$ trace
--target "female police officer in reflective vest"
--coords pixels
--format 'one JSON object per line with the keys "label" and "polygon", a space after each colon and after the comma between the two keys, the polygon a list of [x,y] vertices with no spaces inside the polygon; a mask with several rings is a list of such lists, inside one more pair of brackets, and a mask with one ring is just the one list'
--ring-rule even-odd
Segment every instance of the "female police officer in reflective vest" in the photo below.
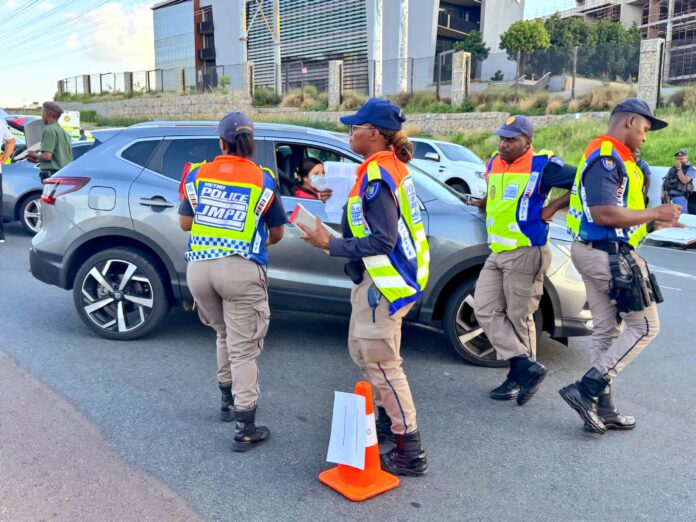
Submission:
{"label": "female police officer in reflective vest", "polygon": [[608,132],[591,141],[578,168],[567,217],[568,229],[574,239],[571,249],[571,259],[584,281],[595,330],[590,341],[590,369],[580,380],[560,390],[561,396],[580,416],[587,431],[603,434],[608,429],[628,430],[636,426],[634,417],[621,415],[612,403],[610,381],[647,346],[660,331],[654,288],[649,289],[640,282],[640,293],[651,293],[651,299],[642,306],[626,311],[615,293],[616,283],[610,264],[620,252],[627,266],[615,267],[626,273],[633,263],[642,275],[632,280],[638,281],[649,276],[646,262],[636,252],[647,234],[646,223],[654,220],[671,224],[679,218],[679,205],[666,204],[646,210],[643,195],[643,174],[636,165],[632,153],[638,152],[645,139],[646,133],[666,127],[667,123],[655,118],[646,102],[636,98],[629,98],[622,101],[612,110]]}
{"label": "female police officer in reflective vest", "polygon": [[426,455],[422,448],[411,391],[402,367],[400,352],[402,320],[421,295],[428,279],[429,251],[413,182],[404,164],[412,158],[412,145],[401,129],[405,117],[400,108],[385,100],[371,99],[355,114],[341,118],[341,122],[351,126],[351,149],[366,158],[357,171],[357,180],[349,197],[342,224],[344,238],[329,238],[319,223],[315,231],[303,226],[303,239],[314,246],[329,250],[330,255],[350,258],[344,270],[354,283],[351,295],[352,312],[348,340],[350,355],[373,386],[379,414],[377,426],[378,438],[396,442],[396,447],[382,457],[383,469],[394,474],[410,476],[422,475],[427,469]]}
{"label": "female police officer in reflective vest", "polygon": [[255,426],[256,407],[259,396],[257,362],[269,324],[266,265],[268,260],[267,246],[281,240],[286,219],[282,203],[275,195],[275,179],[250,160],[255,154],[253,124],[243,112],[227,114],[218,125],[222,154],[212,162],[194,165],[184,180],[184,198],[179,212],[181,229],[191,231],[188,253],[187,282],[198,308],[201,320],[217,332],[218,381],[223,396],[222,410],[223,420],[236,420],[233,451],[246,451],[265,441],[270,435],[268,428]]}

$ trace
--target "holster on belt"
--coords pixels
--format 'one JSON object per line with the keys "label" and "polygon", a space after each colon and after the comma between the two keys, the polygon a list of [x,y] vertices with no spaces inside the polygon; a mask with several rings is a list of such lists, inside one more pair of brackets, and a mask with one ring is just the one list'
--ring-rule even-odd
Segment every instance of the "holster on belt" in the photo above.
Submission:
{"label": "holster on belt", "polygon": [[664,300],[654,274],[650,273],[646,265],[647,276],[644,276],[643,272],[633,257],[628,246],[620,242],[608,242],[606,250],[608,254],[611,277],[609,289],[609,296],[616,306],[617,312],[617,319],[620,320],[620,314],[643,310],[654,302],[660,303]]}

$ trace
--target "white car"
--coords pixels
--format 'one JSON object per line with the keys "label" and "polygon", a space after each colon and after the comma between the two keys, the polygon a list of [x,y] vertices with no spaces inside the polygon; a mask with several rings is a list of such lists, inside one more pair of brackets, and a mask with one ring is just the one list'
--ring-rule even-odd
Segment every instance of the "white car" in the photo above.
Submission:
{"label": "white car", "polygon": [[485,162],[464,146],[452,143],[420,138],[410,138],[414,145],[414,159],[410,162],[461,193],[468,194],[478,198],[485,196],[487,189],[485,178]]}

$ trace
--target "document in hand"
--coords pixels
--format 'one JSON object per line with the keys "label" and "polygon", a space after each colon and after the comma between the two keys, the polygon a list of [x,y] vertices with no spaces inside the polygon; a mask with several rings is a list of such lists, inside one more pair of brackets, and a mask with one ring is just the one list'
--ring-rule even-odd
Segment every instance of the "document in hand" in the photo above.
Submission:
{"label": "document in hand", "polygon": [[342,217],[344,207],[348,201],[349,195],[356,181],[356,170],[357,166],[356,163],[328,161],[324,163],[325,177],[329,188],[333,191],[332,196],[325,202],[325,208],[327,215],[331,221],[339,222]]}
{"label": "document in hand", "polygon": [[[290,223],[297,225],[300,224],[311,229],[316,229],[316,216],[310,212],[301,204],[297,204],[289,219]],[[338,238],[342,237],[341,234],[329,226],[325,223],[322,223],[323,227],[331,237]],[[325,250],[323,251],[328,255],[329,251]]]}
{"label": "document in hand", "polygon": [[648,238],[655,241],[665,242],[683,245],[690,245],[696,243],[696,216],[686,215],[681,215],[679,219],[679,223],[684,226],[678,228],[676,227],[668,227],[659,229],[648,234]]}

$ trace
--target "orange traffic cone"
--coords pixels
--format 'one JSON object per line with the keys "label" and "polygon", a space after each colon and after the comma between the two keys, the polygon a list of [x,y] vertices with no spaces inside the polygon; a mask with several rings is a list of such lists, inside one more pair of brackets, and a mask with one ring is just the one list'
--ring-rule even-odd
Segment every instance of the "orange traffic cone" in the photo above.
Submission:
{"label": "orange traffic cone", "polygon": [[395,488],[400,484],[399,478],[381,469],[379,450],[376,431],[371,385],[365,381],[359,381],[355,387],[354,394],[365,396],[366,406],[366,426],[368,433],[365,451],[365,469],[361,470],[352,466],[340,464],[319,474],[319,480],[323,483],[339,492],[352,501],[362,501]]}

